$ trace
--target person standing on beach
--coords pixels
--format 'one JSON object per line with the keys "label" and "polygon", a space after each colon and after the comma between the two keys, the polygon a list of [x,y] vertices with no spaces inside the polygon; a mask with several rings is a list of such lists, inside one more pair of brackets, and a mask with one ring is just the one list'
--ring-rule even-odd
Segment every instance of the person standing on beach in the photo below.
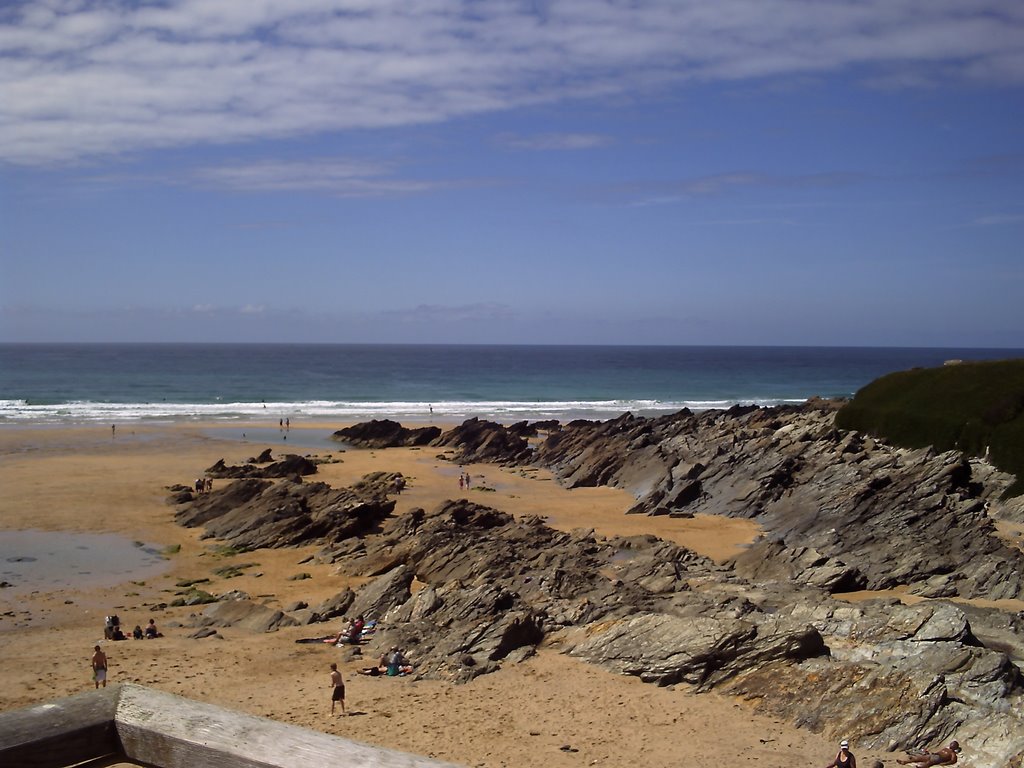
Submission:
{"label": "person standing on beach", "polygon": [[856,768],[856,760],[849,748],[849,741],[844,739],[840,743],[840,748],[834,760],[824,768]]}
{"label": "person standing on beach", "polygon": [[331,716],[335,715],[335,705],[340,702],[341,714],[345,716],[345,687],[341,673],[338,671],[336,663],[330,663],[331,674],[330,676],[332,688],[333,686],[331,709]]}
{"label": "person standing on beach", "polygon": [[93,677],[96,690],[100,687],[101,683],[104,688],[106,687],[107,657],[98,644],[94,648],[94,653],[91,661],[93,672]]}

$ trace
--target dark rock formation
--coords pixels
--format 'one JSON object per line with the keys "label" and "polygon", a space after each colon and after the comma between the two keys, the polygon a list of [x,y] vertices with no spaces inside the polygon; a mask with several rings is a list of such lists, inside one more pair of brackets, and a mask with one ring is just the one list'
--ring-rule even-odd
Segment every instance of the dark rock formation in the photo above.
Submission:
{"label": "dark rock formation", "polygon": [[700,513],[755,518],[767,535],[736,562],[737,571],[754,580],[788,579],[816,585],[833,592],[910,586],[919,595],[1006,598],[1024,597],[1024,556],[997,537],[989,510],[1013,479],[979,462],[970,462],[958,454],[894,448],[854,433],[842,433],[833,426],[834,404],[822,401],[814,405],[771,408],[741,407],[695,415],[687,411],[652,419],[624,415],[606,422],[577,421],[549,435],[531,452],[524,452],[511,433],[502,438],[499,425],[487,425],[489,451],[479,452],[478,425],[446,432],[443,443],[475,461],[533,463],[550,469],[569,487],[609,485],[628,489],[638,499],[630,513],[684,516]]}
{"label": "dark rock formation", "polygon": [[434,426],[412,429],[404,427],[400,423],[386,420],[373,420],[341,429],[333,433],[332,438],[357,448],[413,447],[427,445],[441,435],[441,429]]}
{"label": "dark rock formation", "polygon": [[190,503],[179,507],[175,515],[176,522],[188,527],[205,526],[205,536],[224,540],[241,549],[288,546],[315,541],[339,541],[373,532],[393,510],[394,502],[370,489],[334,489],[324,483],[305,483],[297,478],[274,482],[266,480],[239,480],[211,493],[199,495]]}
{"label": "dark rock formation", "polygon": [[494,422],[471,418],[460,425],[446,432],[433,441],[432,445],[453,450],[452,460],[460,463],[487,462],[506,464],[527,460],[531,453],[525,438]]}
{"label": "dark rock formation", "polygon": [[903,749],[957,737],[970,744],[972,766],[987,768],[1013,763],[1024,755],[1024,689],[1019,665],[1024,644],[1024,617],[935,600],[907,607],[892,599],[845,604],[829,594],[852,589],[904,586],[923,596],[1021,597],[1023,555],[999,542],[989,517],[1012,478],[957,455],[897,449],[833,427],[831,403],[813,407],[753,408],[642,419],[627,415],[605,423],[580,421],[549,432],[533,450],[517,431],[473,419],[436,441],[455,459],[549,466],[568,486],[609,484],[632,490],[637,514],[710,513],[754,518],[766,534],[734,562],[721,567],[682,547],[647,535],[606,539],[584,531],[557,532],[538,518],[515,519],[498,510],[459,500],[393,517],[387,495],[396,476],[387,473],[368,477],[354,488],[335,490],[318,483],[243,479],[180,506],[179,519],[239,546],[279,546],[316,540],[324,545],[318,558],[368,582],[356,594],[345,592],[320,606],[295,612],[294,620],[356,612],[379,621],[367,657],[396,644],[407,651],[419,675],[465,681],[526,657],[543,641],[604,667],[662,685],[682,683],[746,696],[767,713],[877,749]]}
{"label": "dark rock formation", "polygon": [[294,626],[299,623],[283,612],[249,600],[229,600],[215,602],[207,607],[200,616],[194,618],[191,625],[195,627],[240,627],[253,632],[266,632],[273,631],[281,627]]}
{"label": "dark rock formation", "polygon": [[272,461],[264,466],[261,462],[270,458],[269,448],[257,459],[241,465],[227,466],[222,458],[206,470],[207,477],[228,479],[239,478],[279,478],[295,476],[307,476],[317,473],[317,464],[308,458],[290,453],[277,461]]}

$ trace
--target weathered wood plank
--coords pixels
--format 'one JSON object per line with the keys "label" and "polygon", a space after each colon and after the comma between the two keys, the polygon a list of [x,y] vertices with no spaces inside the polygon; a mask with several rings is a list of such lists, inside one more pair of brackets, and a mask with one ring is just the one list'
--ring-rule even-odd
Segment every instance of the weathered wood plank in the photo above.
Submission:
{"label": "weathered wood plank", "polygon": [[229,710],[143,687],[126,684],[122,688],[115,720],[122,748],[128,759],[165,768],[196,768],[200,766],[218,766],[232,768],[320,767],[347,768],[440,768],[451,765],[413,755],[371,746],[327,734]]}
{"label": "weathered wood plank", "polygon": [[18,710],[0,713],[0,766],[17,766],[27,768],[63,768],[71,764],[121,753],[114,722],[120,689],[119,685],[97,690]]}

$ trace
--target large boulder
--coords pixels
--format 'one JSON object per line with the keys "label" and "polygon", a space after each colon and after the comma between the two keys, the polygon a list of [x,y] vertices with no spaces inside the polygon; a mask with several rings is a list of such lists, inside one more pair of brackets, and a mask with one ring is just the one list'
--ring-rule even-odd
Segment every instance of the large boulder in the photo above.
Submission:
{"label": "large boulder", "polygon": [[372,448],[377,449],[393,447],[410,447],[426,445],[441,435],[441,429],[435,426],[430,426],[411,429],[391,420],[383,419],[360,423],[333,432],[332,439],[357,448]]}
{"label": "large boulder", "polygon": [[282,627],[295,626],[300,623],[281,611],[250,600],[227,600],[210,604],[191,624],[195,627],[237,627],[258,633],[270,632]]}

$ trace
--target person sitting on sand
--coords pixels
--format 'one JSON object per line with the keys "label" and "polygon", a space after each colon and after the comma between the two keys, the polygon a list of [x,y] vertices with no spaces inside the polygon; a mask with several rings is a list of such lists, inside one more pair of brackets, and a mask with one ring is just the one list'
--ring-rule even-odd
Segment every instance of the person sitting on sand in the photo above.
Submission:
{"label": "person sitting on sand", "polygon": [[350,620],[346,628],[340,631],[335,639],[335,644],[339,645],[345,643],[356,645],[360,645],[362,638],[362,633],[365,623],[362,614],[353,620]]}
{"label": "person sitting on sand", "polygon": [[152,639],[162,637],[162,635],[158,630],[155,624],[155,620],[151,618],[145,630],[145,635],[146,639]]}
{"label": "person sitting on sand", "polygon": [[908,760],[896,760],[899,764],[904,765],[913,764],[924,767],[950,765],[957,763],[958,759],[957,753],[961,751],[958,741],[952,740],[947,747],[943,747],[934,752],[923,750],[919,752],[907,752]]}
{"label": "person sitting on sand", "polygon": [[390,655],[387,660],[386,673],[389,676],[394,676],[410,674],[414,668],[404,656],[398,647],[393,647]]}
{"label": "person sitting on sand", "polygon": [[856,768],[856,761],[855,757],[849,749],[849,742],[845,739],[840,742],[840,748],[834,760],[824,768]]}
{"label": "person sitting on sand", "polygon": [[139,639],[143,639],[144,637],[143,631],[140,625],[136,625],[133,630],[132,634],[134,639],[138,640]]}

